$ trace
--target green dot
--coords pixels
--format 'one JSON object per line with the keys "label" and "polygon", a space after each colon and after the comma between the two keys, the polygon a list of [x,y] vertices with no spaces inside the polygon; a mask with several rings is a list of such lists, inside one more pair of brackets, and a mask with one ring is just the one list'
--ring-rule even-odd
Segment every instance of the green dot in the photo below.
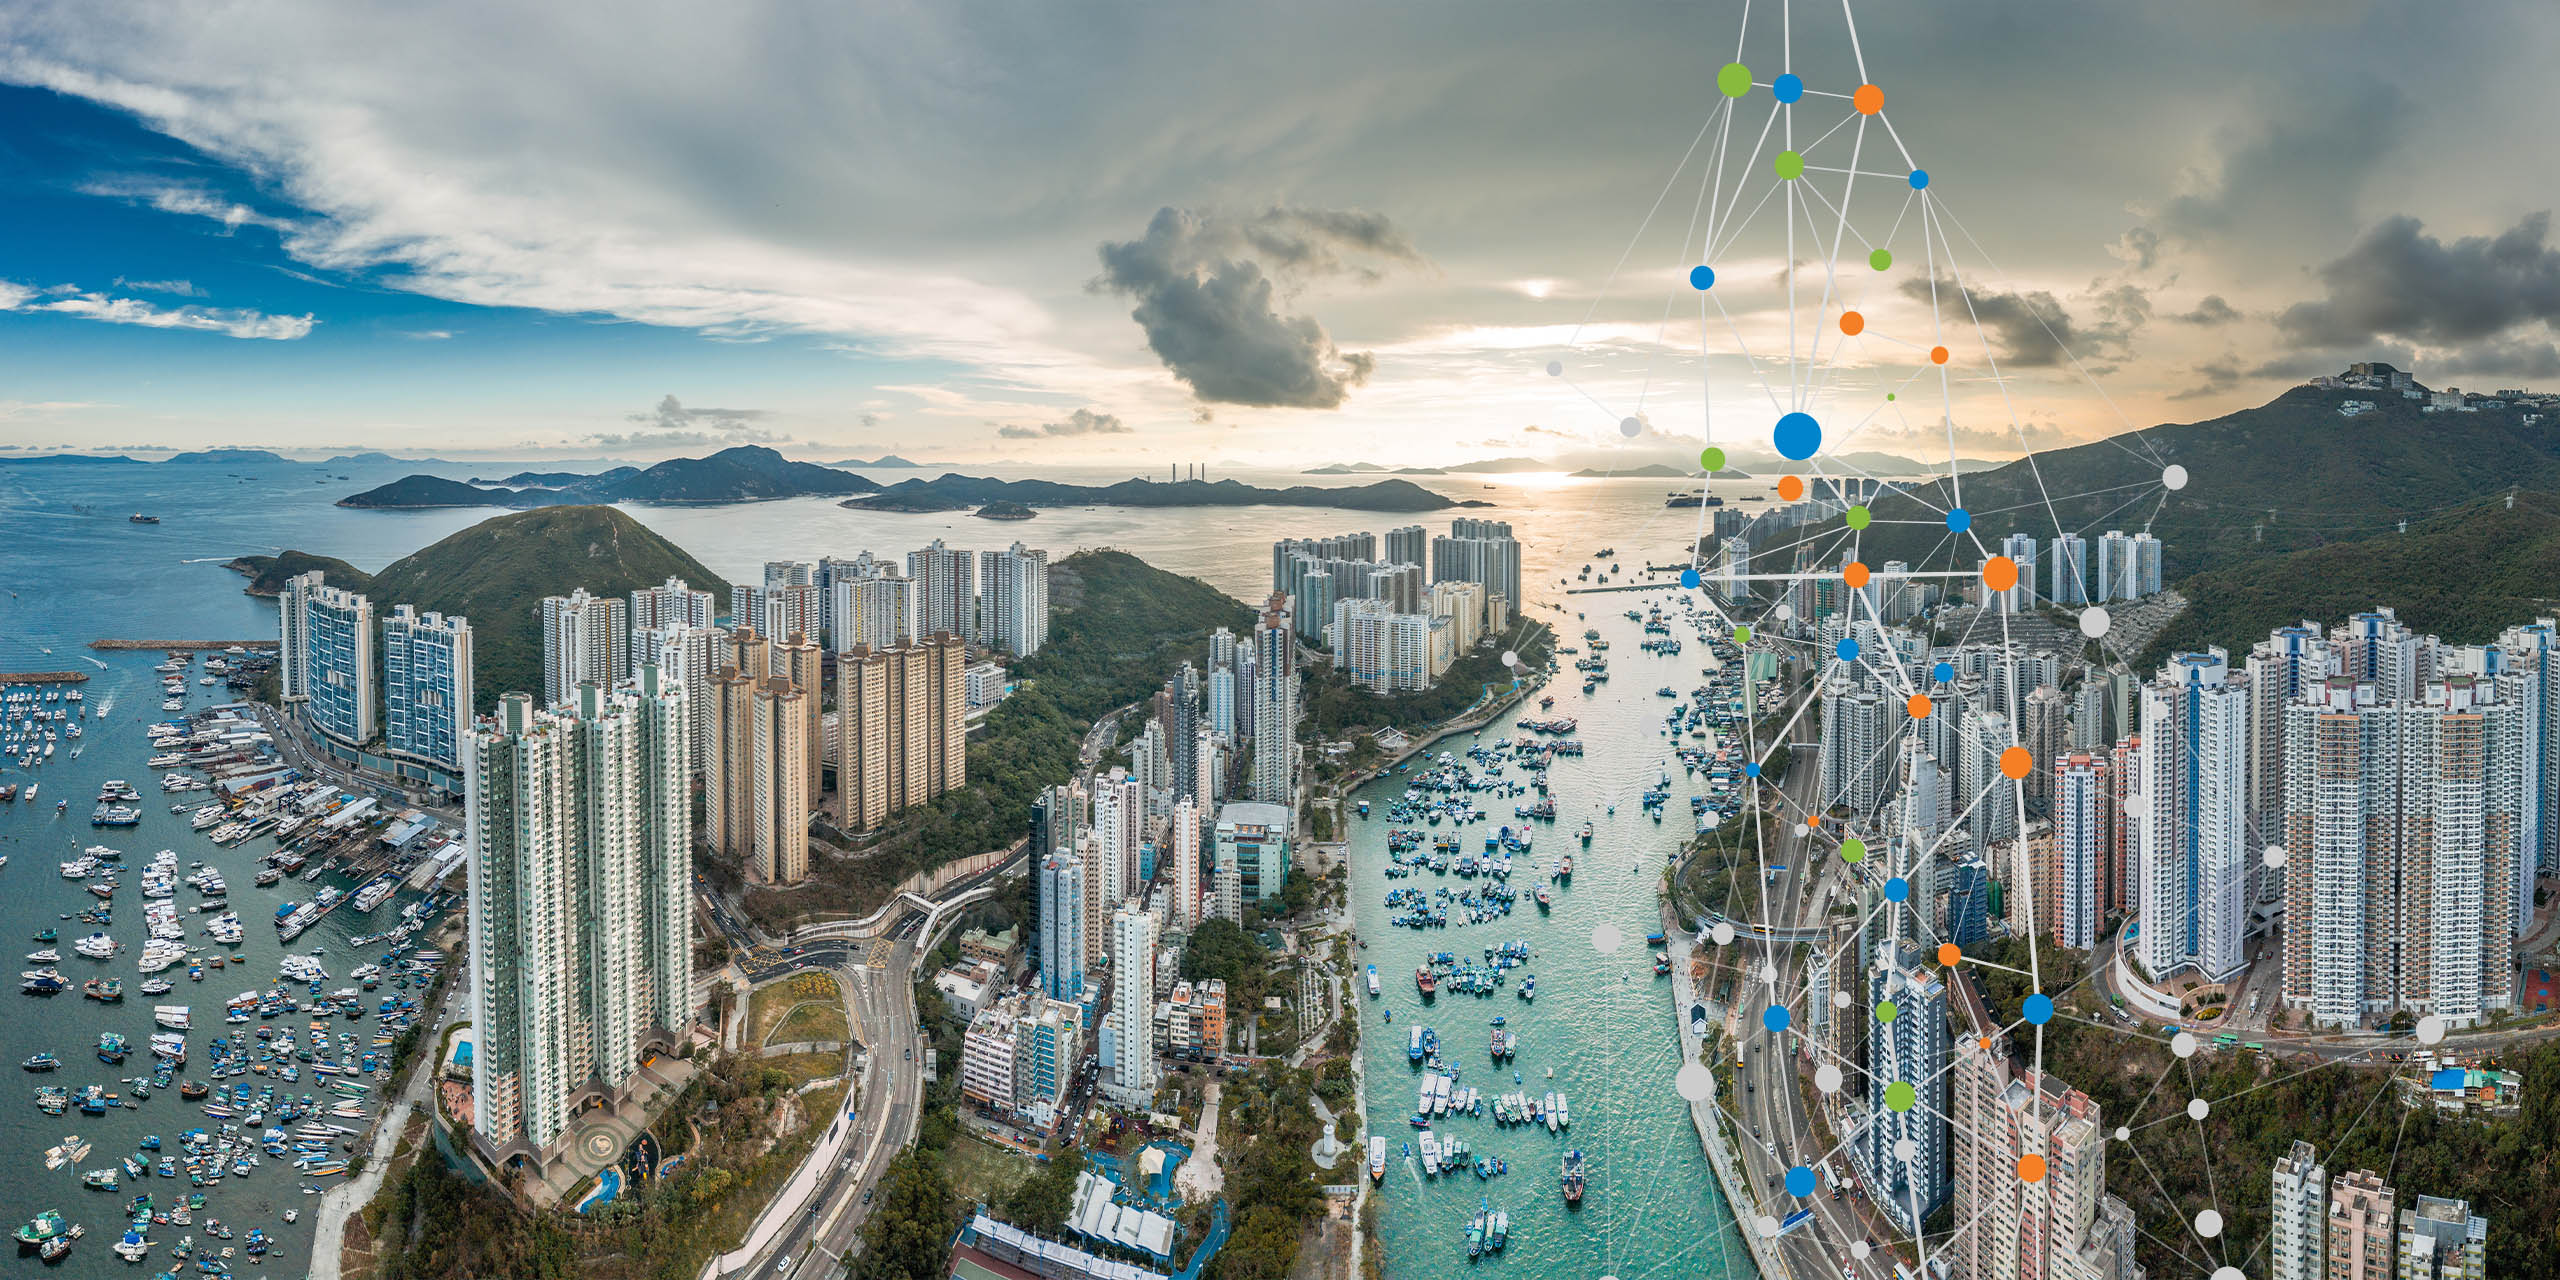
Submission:
{"label": "green dot", "polygon": [[1895,401],[1897,397],[1895,393],[1888,393],[1885,398],[1890,402]]}
{"label": "green dot", "polygon": [[1877,248],[1871,252],[1868,259],[1873,270],[1883,271],[1889,268],[1892,262],[1892,254],[1889,249]]}
{"label": "green dot", "polygon": [[1894,1002],[1888,1000],[1879,1002],[1875,1011],[1876,1019],[1881,1023],[1892,1023],[1898,1015],[1898,1008]]}
{"label": "green dot", "polygon": [[1722,66],[1716,77],[1717,88],[1727,97],[1739,98],[1747,95],[1752,86],[1752,76],[1748,67],[1739,61]]}
{"label": "green dot", "polygon": [[1866,851],[1863,841],[1856,837],[1849,837],[1843,841],[1840,847],[1840,854],[1844,862],[1853,864],[1863,861]]}
{"label": "green dot", "polygon": [[1751,628],[1747,625],[1738,625],[1734,628],[1733,637],[1736,644],[1746,644],[1750,643],[1752,636]]}
{"label": "green dot", "polygon": [[1801,177],[1805,168],[1804,159],[1800,153],[1790,150],[1778,153],[1774,160],[1774,169],[1777,177],[1782,180],[1794,180]]}
{"label": "green dot", "polygon": [[1703,468],[1711,473],[1723,469],[1726,462],[1726,452],[1719,447],[1709,446],[1702,451],[1700,458]]}
{"label": "green dot", "polygon": [[1896,1081],[1889,1085],[1885,1094],[1886,1104],[1889,1110],[1898,1113],[1910,1111],[1916,1104],[1916,1089],[1908,1082]]}
{"label": "green dot", "polygon": [[1858,505],[1850,507],[1845,514],[1847,526],[1854,530],[1865,530],[1871,522],[1871,512],[1865,505]]}

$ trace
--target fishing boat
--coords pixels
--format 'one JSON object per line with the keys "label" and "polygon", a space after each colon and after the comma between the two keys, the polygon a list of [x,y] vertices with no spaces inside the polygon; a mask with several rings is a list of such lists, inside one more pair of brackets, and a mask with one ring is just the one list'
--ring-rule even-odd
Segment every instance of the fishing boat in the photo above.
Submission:
{"label": "fishing boat", "polygon": [[1415,981],[1418,991],[1426,1000],[1434,995],[1437,985],[1437,977],[1428,965],[1417,966],[1415,973]]}
{"label": "fishing boat", "polygon": [[28,1245],[39,1245],[64,1235],[69,1229],[69,1225],[58,1211],[49,1209],[42,1212],[17,1229],[14,1235],[20,1243]]}
{"label": "fishing boat", "polygon": [[1578,1150],[1567,1150],[1562,1161],[1562,1190],[1565,1203],[1570,1207],[1578,1207],[1583,1197],[1585,1178],[1583,1154]]}
{"label": "fishing boat", "polygon": [[57,1055],[49,1051],[36,1053],[22,1062],[23,1069],[30,1072],[49,1072],[59,1069],[62,1064]]}

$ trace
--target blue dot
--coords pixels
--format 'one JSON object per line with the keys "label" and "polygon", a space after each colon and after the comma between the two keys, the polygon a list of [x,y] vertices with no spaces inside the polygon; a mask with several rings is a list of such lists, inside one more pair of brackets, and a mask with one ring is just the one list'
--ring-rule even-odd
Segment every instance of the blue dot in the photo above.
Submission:
{"label": "blue dot", "polygon": [[1930,176],[1925,169],[1914,169],[1909,176],[1909,184],[1914,190],[1924,189],[1929,185]]}
{"label": "blue dot", "polygon": [[1955,672],[1950,662],[1941,661],[1933,665],[1932,672],[1932,680],[1942,684],[1952,682]]}
{"label": "blue dot", "polygon": [[1693,289],[1703,291],[1712,287],[1715,279],[1715,273],[1711,267],[1704,265],[1697,265],[1690,270],[1688,277]]}
{"label": "blue dot", "polygon": [[1853,638],[1845,638],[1838,642],[1835,651],[1840,660],[1846,662],[1853,662],[1857,659],[1859,652],[1859,646]]}
{"label": "blue dot", "polygon": [[2026,998],[2023,1004],[2022,1016],[2027,1023],[2040,1026],[2050,1021],[2054,1013],[2054,1005],[2050,997],[2042,993],[2035,993]]}
{"label": "blue dot", "polygon": [[1815,1171],[1808,1167],[1799,1165],[1789,1169],[1785,1176],[1785,1187],[1789,1194],[1800,1198],[1811,1196],[1817,1188],[1817,1177]]}
{"label": "blue dot", "polygon": [[1766,1029],[1772,1032],[1783,1032],[1789,1026],[1790,1016],[1784,1006],[1772,1005],[1764,1011],[1763,1022]]}
{"label": "blue dot", "polygon": [[1680,581],[1683,588],[1692,589],[1699,587],[1701,580],[1699,573],[1695,568],[1682,570]]}
{"label": "blue dot", "polygon": [[1754,761],[1745,763],[1744,770],[1747,777],[1758,778],[1761,773],[1761,768],[1758,762]]}
{"label": "blue dot", "polygon": [[1946,512],[1945,523],[1951,531],[1960,533],[1969,530],[1971,522],[1970,512],[1961,507],[1955,507]]}
{"label": "blue dot", "polygon": [[1784,458],[1797,461],[1809,459],[1818,451],[1821,441],[1821,430],[1817,420],[1805,412],[1798,411],[1785,414],[1778,420],[1773,433],[1773,445]]}
{"label": "blue dot", "polygon": [[1800,77],[1791,73],[1778,76],[1772,86],[1774,97],[1782,103],[1794,103],[1802,97],[1804,92],[1804,84]]}
{"label": "blue dot", "polygon": [[1909,899],[1910,887],[1908,880],[1897,876],[1887,880],[1885,887],[1885,895],[1888,900],[1899,903]]}

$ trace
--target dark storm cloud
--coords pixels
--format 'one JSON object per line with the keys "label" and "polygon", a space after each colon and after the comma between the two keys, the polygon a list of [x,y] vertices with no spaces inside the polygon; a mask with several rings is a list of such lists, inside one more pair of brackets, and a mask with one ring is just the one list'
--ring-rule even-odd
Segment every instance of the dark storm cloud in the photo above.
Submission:
{"label": "dark storm cloud", "polygon": [[1275,207],[1239,220],[1166,206],[1157,212],[1141,239],[1100,245],[1103,270],[1093,287],[1135,299],[1133,313],[1154,353],[1204,401],[1271,407],[1335,408],[1373,372],[1373,356],[1343,352],[1314,317],[1281,313],[1276,278],[1301,281],[1334,275],[1374,281],[1380,273],[1360,257],[1419,265],[1424,259],[1384,216],[1370,213]]}
{"label": "dark storm cloud", "polygon": [[1128,434],[1133,430],[1115,415],[1095,412],[1079,407],[1063,421],[1031,426],[1005,425],[998,428],[999,437],[1009,439],[1031,439],[1106,434]]}
{"label": "dark storm cloud", "polygon": [[2227,357],[2200,365],[2190,371],[2190,385],[2169,395],[2169,400],[2185,400],[2214,398],[2225,394],[2236,388],[2244,376],[2235,359]]}
{"label": "dark storm cloud", "polygon": [[[2104,286],[2088,300],[2096,318],[2084,322],[2076,319],[2053,293],[2041,290],[2013,292],[1974,287],[1957,298],[1955,282],[1942,276],[1934,285],[1942,313],[1955,325],[1978,322],[2002,364],[2015,369],[2061,366],[2075,356],[2086,359],[2122,355],[2134,332],[2150,317],[2148,293],[2130,283]],[[1905,280],[1900,291],[1916,301],[1929,302],[1934,287],[1929,279]]]}
{"label": "dark storm cloud", "polygon": [[2203,298],[2196,307],[2186,312],[2173,314],[2170,318],[2181,323],[2203,326],[2218,326],[2242,319],[2241,313],[2219,294],[2212,294]]}
{"label": "dark storm cloud", "polygon": [[2426,345],[2469,343],[2496,337],[2524,325],[2560,321],[2560,252],[2548,247],[2549,213],[2532,213],[2495,237],[2471,236],[2446,243],[2425,232],[2418,218],[2393,216],[2372,228],[2344,255],[2318,269],[2327,296],[2288,307],[2278,318],[2279,331],[2297,348],[2355,347],[2385,337]]}

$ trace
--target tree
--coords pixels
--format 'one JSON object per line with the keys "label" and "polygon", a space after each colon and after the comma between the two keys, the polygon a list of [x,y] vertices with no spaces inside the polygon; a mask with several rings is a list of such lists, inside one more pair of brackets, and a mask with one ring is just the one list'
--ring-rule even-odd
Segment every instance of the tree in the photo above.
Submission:
{"label": "tree", "polygon": [[938,1166],[907,1151],[895,1158],[881,1184],[882,1193],[865,1228],[865,1248],[854,1270],[856,1280],[943,1280],[948,1257],[948,1243],[956,1225],[951,1189]]}
{"label": "tree", "polygon": [[1013,1224],[1044,1235],[1055,1236],[1061,1231],[1071,1208],[1077,1176],[1085,1164],[1083,1150],[1071,1145],[1051,1155],[1050,1159],[1004,1197],[1002,1207],[1006,1217]]}

